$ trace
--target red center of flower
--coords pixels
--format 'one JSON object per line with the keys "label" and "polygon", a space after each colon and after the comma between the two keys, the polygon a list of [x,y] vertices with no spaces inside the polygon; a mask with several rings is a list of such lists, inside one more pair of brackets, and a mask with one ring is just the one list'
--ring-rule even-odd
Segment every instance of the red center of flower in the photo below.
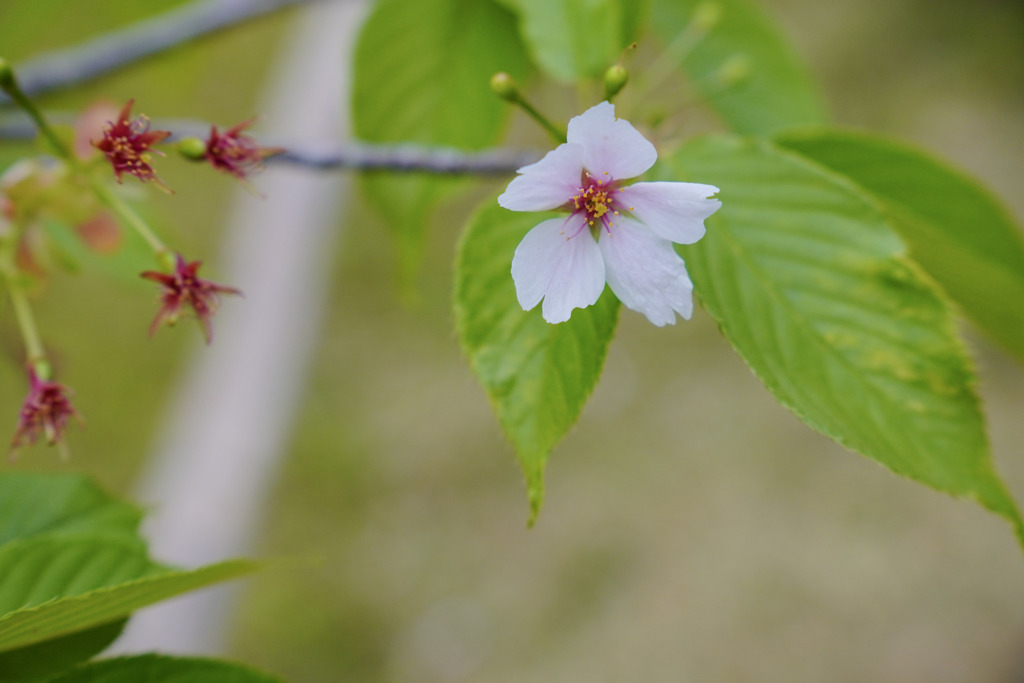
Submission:
{"label": "red center of flower", "polygon": [[148,271],[142,273],[141,277],[157,282],[164,287],[161,297],[162,306],[150,328],[151,336],[161,324],[174,325],[184,310],[190,309],[202,326],[207,343],[212,342],[212,331],[210,318],[216,311],[219,300],[218,294],[242,294],[239,290],[199,278],[197,274],[201,261],[187,262],[179,253],[176,257],[175,271],[171,273]]}
{"label": "red center of flower", "polygon": [[[142,152],[147,148],[143,145],[137,145],[130,136],[123,134],[119,135],[115,133],[114,127],[108,124],[105,132],[110,150],[108,154],[117,167],[124,171],[142,178],[149,178],[154,173],[142,157]],[[134,136],[134,132],[128,134]]]}
{"label": "red center of flower", "polygon": [[144,182],[153,181],[166,189],[148,162],[147,152],[163,154],[150,148],[172,134],[168,131],[149,131],[149,119],[142,115],[131,121],[129,112],[135,100],[129,100],[120,113],[117,121],[109,122],[104,126],[101,140],[92,144],[104,153],[112,165],[117,181],[121,182],[123,174],[127,173],[137,177]]}
{"label": "red center of flower", "polygon": [[599,222],[607,231],[612,224],[612,216],[619,215],[618,206],[613,194],[621,189],[606,171],[597,179],[588,172],[584,171],[581,181],[581,186],[572,198],[573,215],[582,214],[586,220],[584,224],[594,229]]}
{"label": "red center of flower", "polygon": [[216,168],[242,179],[251,174],[262,169],[262,162],[264,158],[280,151],[275,148],[263,148],[252,138],[240,132],[245,128],[252,124],[253,120],[248,120],[222,133],[213,125],[206,147],[206,158]]}

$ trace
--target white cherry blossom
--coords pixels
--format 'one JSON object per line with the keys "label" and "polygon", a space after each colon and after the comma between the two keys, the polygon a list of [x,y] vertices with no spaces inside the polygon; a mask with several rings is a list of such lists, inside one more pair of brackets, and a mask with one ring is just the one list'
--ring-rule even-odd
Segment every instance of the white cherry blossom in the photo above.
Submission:
{"label": "white cherry blossom", "polygon": [[712,185],[678,182],[641,182],[623,186],[623,181],[639,176],[651,168],[658,157],[655,148],[625,120],[615,118],[613,105],[604,101],[569,121],[567,140],[536,163],[521,168],[498,201],[502,207],[516,211],[568,210],[569,217],[545,220],[530,230],[516,249],[511,269],[519,303],[527,311],[543,300],[542,315],[549,323],[567,322],[573,309],[594,305],[607,283],[625,306],[644,314],[654,325],[674,324],[676,313],[687,319],[692,315],[692,284],[683,262],[671,243],[692,244],[705,235],[704,220],[720,207],[720,201],[710,197],[719,191]]}

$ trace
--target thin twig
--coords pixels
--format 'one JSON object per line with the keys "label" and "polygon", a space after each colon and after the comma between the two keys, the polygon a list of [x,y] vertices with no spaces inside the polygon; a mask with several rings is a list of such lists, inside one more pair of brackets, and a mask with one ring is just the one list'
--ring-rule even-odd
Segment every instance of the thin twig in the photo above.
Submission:
{"label": "thin twig", "polygon": [[[119,30],[108,33],[77,46],[48,53],[17,66],[16,70],[23,91],[31,96],[79,84],[158,53],[212,33],[290,6],[317,1],[313,0],[199,0],[188,5]],[[0,107],[9,106],[12,102],[4,95],[0,95]]]}
{"label": "thin twig", "polygon": [[[491,149],[471,151],[406,143],[385,144],[353,143],[342,145],[334,143],[290,143],[285,140],[261,140],[261,145],[286,149],[284,153],[267,158],[264,163],[298,166],[320,171],[339,170],[414,172],[447,175],[507,175],[537,160],[541,154],[524,150]],[[210,129],[209,124],[194,120],[155,119],[152,123],[155,129],[175,131],[168,141],[189,137],[206,138]],[[0,121],[0,139],[30,139],[36,136],[36,130],[26,116],[4,116]],[[51,117],[54,121],[70,123],[73,116],[57,114]]]}
{"label": "thin twig", "polygon": [[476,151],[466,151],[449,148],[431,147],[409,144],[386,145],[378,144],[353,143],[342,146],[325,147],[321,146],[285,147],[287,152],[267,159],[267,163],[284,163],[321,170],[348,170],[406,172],[422,172],[434,174],[495,175],[511,174],[517,169],[537,160],[539,155],[530,152],[496,149]]}

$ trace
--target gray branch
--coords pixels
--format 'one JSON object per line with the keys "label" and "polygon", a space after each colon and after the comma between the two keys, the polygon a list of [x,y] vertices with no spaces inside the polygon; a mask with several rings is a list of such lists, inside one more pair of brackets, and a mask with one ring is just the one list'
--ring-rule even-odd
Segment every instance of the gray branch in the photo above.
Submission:
{"label": "gray branch", "polygon": [[[320,0],[200,0],[182,8],[96,38],[78,46],[49,53],[20,65],[16,70],[22,88],[28,95],[35,95],[85,82],[160,52],[243,22],[291,6]],[[352,143],[344,146],[334,145],[290,144],[286,141],[262,141],[267,147],[283,147],[285,153],[267,159],[268,164],[284,164],[319,170],[348,170],[486,175],[507,175],[539,158],[536,153],[498,149],[470,151],[410,144],[380,144]],[[0,139],[31,139],[37,133],[28,118],[15,114],[0,119]],[[197,121],[156,121],[154,129],[171,129],[178,136],[205,137],[210,127]],[[9,99],[0,92],[0,108],[10,105]],[[55,116],[53,120],[71,122],[71,116]]]}
{"label": "gray branch", "polygon": [[[124,29],[105,34],[77,46],[49,53],[17,66],[16,71],[22,89],[29,95],[35,95],[79,84],[163,51],[202,37],[212,33],[290,6],[316,1],[312,0],[200,0],[181,8],[135,24]],[[0,93],[0,107],[10,106],[10,99]]]}
{"label": "gray branch", "polygon": [[[407,143],[375,144],[354,142],[343,145],[331,142],[310,143],[260,139],[262,145],[283,148],[286,152],[266,159],[267,165],[288,165],[321,171],[338,170],[397,172],[417,172],[446,175],[507,175],[539,159],[540,153],[521,150],[492,149],[472,151]],[[184,137],[206,138],[210,129],[209,124],[194,120],[178,120],[156,119],[153,123],[153,129],[174,131],[170,141]],[[0,139],[33,139],[37,132],[31,122],[25,115],[5,116],[0,121]],[[55,122],[70,123],[74,117],[68,114],[59,114],[51,117]]]}
{"label": "gray branch", "polygon": [[476,151],[466,151],[449,148],[431,147],[408,144],[385,145],[379,144],[351,143],[343,146],[320,146],[287,147],[284,153],[267,159],[267,163],[288,164],[320,170],[346,170],[408,172],[422,172],[436,174],[508,175],[520,168],[537,160],[540,155],[530,152],[495,149]]}

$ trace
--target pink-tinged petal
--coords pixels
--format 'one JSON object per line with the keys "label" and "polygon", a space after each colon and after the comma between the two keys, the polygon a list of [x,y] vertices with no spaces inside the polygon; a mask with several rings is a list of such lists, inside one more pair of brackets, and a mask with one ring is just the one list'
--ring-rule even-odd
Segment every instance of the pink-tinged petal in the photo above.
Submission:
{"label": "pink-tinged petal", "polygon": [[547,154],[539,161],[519,169],[519,176],[513,179],[503,194],[498,197],[499,205],[512,211],[543,211],[557,208],[569,202],[580,187],[583,165],[583,148],[579,145],[566,143],[561,145]]}
{"label": "pink-tinged petal", "polygon": [[513,258],[511,270],[519,302],[524,310],[532,310],[543,297],[542,315],[550,324],[569,320],[573,308],[583,308],[594,304],[602,293],[605,283],[605,268],[600,249],[588,229],[579,230],[583,220],[583,216],[574,216],[568,220],[560,218],[547,220],[532,228],[517,247]]}
{"label": "pink-tinged petal", "polygon": [[659,237],[641,223],[628,218],[621,218],[614,223],[610,232],[601,234],[600,247],[606,266],[606,275],[609,286],[624,305],[645,315],[650,322],[658,326],[674,324],[676,311],[687,320],[692,314],[692,284],[683,262],[669,241]]}
{"label": "pink-tinged petal", "polygon": [[634,129],[630,122],[614,117],[614,106],[606,101],[569,120],[567,142],[584,146],[583,165],[598,180],[607,172],[612,180],[623,180],[638,176],[650,169],[657,159],[657,153],[653,145]]}
{"label": "pink-tinged petal", "polygon": [[634,217],[647,225],[659,237],[681,244],[691,244],[699,240],[705,233],[703,222],[721,206],[720,200],[708,198],[719,191],[717,187],[703,184],[679,182],[641,182],[625,187],[615,195],[616,203],[628,209]]}

